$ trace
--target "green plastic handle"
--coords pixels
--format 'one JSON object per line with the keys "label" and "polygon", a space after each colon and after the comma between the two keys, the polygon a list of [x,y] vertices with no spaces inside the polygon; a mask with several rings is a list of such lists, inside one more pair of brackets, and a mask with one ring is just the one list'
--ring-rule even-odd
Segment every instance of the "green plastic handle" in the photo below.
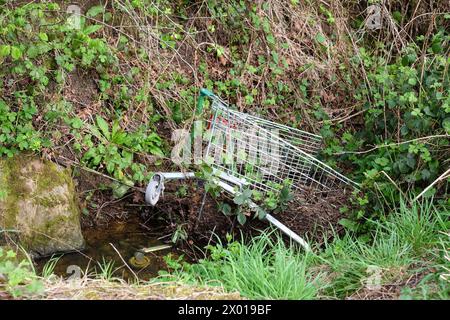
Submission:
{"label": "green plastic handle", "polygon": [[200,95],[211,97],[215,97],[215,96],[212,92],[205,88],[201,88],[200,91]]}
{"label": "green plastic handle", "polygon": [[203,109],[205,98],[205,97],[214,98],[215,96],[212,92],[207,89],[203,88],[200,89],[200,94],[198,98],[196,112],[196,116],[198,117],[202,115]]}

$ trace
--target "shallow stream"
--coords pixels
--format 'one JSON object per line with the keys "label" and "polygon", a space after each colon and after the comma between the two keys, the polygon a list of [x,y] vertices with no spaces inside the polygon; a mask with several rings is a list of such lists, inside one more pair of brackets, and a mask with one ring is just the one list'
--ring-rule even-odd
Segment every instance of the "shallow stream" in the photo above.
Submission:
{"label": "shallow stream", "polygon": [[[134,277],[133,272],[142,280],[147,280],[158,275],[158,271],[164,269],[165,265],[163,257],[169,253],[179,255],[174,249],[170,248],[148,253],[138,253],[144,248],[153,248],[164,244],[160,239],[162,234],[157,231],[162,227],[158,226],[143,226],[138,217],[134,217],[124,221],[113,221],[109,223],[107,227],[95,228],[87,228],[83,233],[86,243],[86,248],[81,252],[75,252],[52,256],[55,258],[59,258],[54,269],[54,273],[65,278],[70,278],[83,276],[87,272],[90,274],[101,273],[107,263],[113,263],[113,275],[127,280],[131,277]],[[36,271],[41,274],[46,264],[48,265],[51,257],[36,260]],[[133,267],[133,261],[136,262],[136,256],[139,263],[140,267]]]}

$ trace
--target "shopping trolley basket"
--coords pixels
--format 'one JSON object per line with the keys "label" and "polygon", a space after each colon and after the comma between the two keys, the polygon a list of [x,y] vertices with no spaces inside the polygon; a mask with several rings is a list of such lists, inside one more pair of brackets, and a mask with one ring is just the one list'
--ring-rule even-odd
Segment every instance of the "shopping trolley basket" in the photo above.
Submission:
{"label": "shopping trolley basket", "polygon": [[[197,115],[206,115],[206,138],[204,142],[204,151],[203,160],[212,168],[214,182],[225,191],[234,195],[239,194],[244,188],[249,189],[263,199],[268,193],[279,192],[281,186],[288,185],[293,193],[312,192],[320,192],[357,187],[356,183],[347,178],[316,158],[322,146],[322,140],[320,136],[263,119],[259,117],[231,109],[228,104],[206,89],[201,89],[198,102]],[[156,204],[164,188],[165,180],[196,178],[194,172],[172,172],[170,173],[156,173],[148,185],[146,193],[146,201],[152,205]],[[265,218],[307,249],[309,248],[305,241],[271,215],[266,213]],[[205,99],[210,99],[209,115],[204,112]],[[255,210],[261,209],[255,202],[250,201],[250,207]],[[203,201],[200,211],[203,207]]]}

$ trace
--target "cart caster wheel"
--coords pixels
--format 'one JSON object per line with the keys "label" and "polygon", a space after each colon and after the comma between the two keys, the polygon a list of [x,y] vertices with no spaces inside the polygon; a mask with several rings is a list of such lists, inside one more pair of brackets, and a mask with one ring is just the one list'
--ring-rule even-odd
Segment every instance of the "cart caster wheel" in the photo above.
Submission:
{"label": "cart caster wheel", "polygon": [[145,195],[145,199],[146,203],[151,204],[149,205],[155,206],[159,199],[162,192],[163,192],[164,188],[164,178],[160,173],[159,175],[158,173],[153,176],[146,189]]}

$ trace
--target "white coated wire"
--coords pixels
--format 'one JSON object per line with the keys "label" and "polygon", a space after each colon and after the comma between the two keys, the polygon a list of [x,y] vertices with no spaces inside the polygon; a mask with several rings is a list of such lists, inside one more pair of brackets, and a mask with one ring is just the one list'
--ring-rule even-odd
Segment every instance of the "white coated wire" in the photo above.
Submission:
{"label": "white coated wire", "polygon": [[224,172],[229,175],[245,179],[251,187],[264,193],[279,190],[279,186],[286,182],[290,184],[291,188],[298,191],[312,190],[317,191],[324,191],[335,190],[350,187],[357,187],[357,184],[314,157],[320,149],[322,144],[321,137],[313,134],[230,109],[222,100],[213,98],[213,102],[211,106],[212,115],[208,121],[209,137],[206,148],[205,160],[215,169]]}

